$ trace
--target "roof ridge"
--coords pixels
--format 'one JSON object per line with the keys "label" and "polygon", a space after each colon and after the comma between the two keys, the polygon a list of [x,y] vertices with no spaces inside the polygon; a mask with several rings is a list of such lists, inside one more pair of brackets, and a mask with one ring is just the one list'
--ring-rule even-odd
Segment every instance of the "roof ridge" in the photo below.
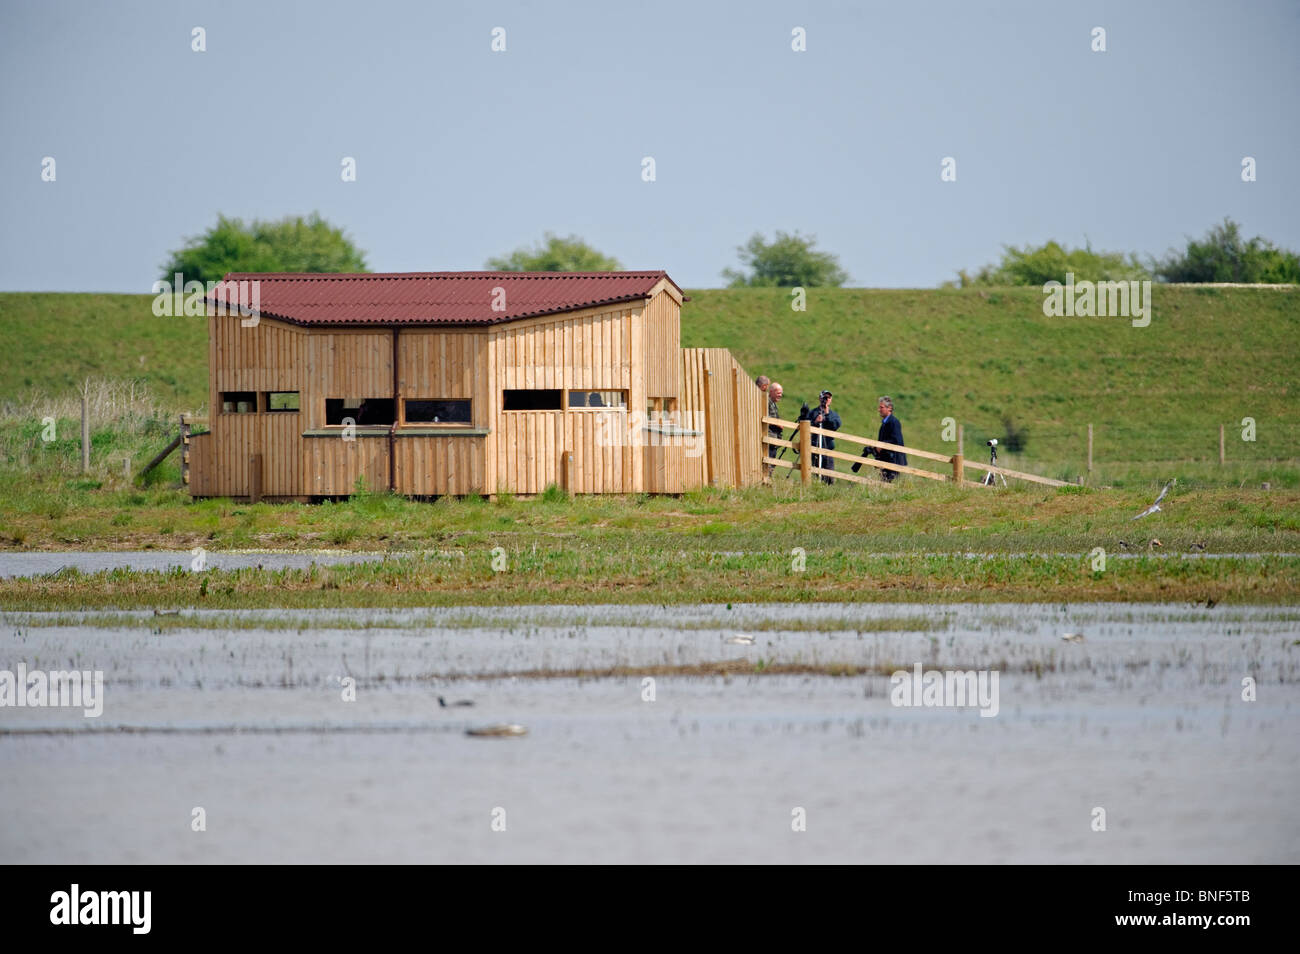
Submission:
{"label": "roof ridge", "polygon": [[[681,290],[664,269],[608,272],[495,272],[305,273],[283,272],[229,272],[210,299],[231,304],[237,289],[248,283],[262,284],[257,312],[302,324],[494,324],[526,318],[645,300],[666,282],[680,294]],[[497,301],[498,288],[510,299]]]}
{"label": "roof ridge", "polygon": [[477,278],[499,278],[589,279],[663,276],[667,278],[667,272],[662,269],[631,270],[587,272],[537,271],[477,271],[326,273],[312,272],[228,272],[222,280],[253,278],[313,281],[442,278],[470,279]]}

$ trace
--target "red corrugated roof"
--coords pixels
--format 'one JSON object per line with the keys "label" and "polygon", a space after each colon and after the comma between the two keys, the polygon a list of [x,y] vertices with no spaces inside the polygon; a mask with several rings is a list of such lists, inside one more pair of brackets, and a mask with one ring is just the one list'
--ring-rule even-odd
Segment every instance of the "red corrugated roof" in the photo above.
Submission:
{"label": "red corrugated roof", "polygon": [[[491,324],[645,298],[658,282],[665,279],[681,292],[663,270],[607,272],[462,272],[327,274],[285,273],[231,273],[206,297],[233,309],[241,295],[239,281],[258,281],[259,315],[304,325],[368,324]],[[494,289],[504,288],[505,311],[493,311]]]}

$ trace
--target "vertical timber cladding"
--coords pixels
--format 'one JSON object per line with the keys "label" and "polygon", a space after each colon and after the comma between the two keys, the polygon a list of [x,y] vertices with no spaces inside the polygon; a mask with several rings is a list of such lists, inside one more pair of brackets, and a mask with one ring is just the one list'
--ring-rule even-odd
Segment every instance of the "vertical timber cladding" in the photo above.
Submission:
{"label": "vertical timber cladding", "polygon": [[[398,341],[398,392],[404,400],[441,399],[470,400],[472,421],[467,431],[488,430],[491,419],[491,383],[488,371],[488,333],[484,330],[401,328]],[[480,436],[405,434],[399,426],[395,448],[396,472],[395,491],[413,496],[462,495],[487,491],[485,464],[486,438]],[[418,424],[406,420],[406,428],[419,428]]]}
{"label": "vertical timber cladding", "polygon": [[[488,468],[492,492],[540,493],[553,483],[576,493],[630,493],[644,490],[642,448],[633,441],[628,424],[633,411],[644,408],[646,395],[643,361],[644,304],[635,302],[509,323],[490,331],[488,365],[494,385]],[[501,408],[502,391],[520,389],[559,390],[567,403],[568,390],[627,390],[626,410],[557,410],[507,411]],[[572,468],[562,469],[561,456],[572,453]]]}
{"label": "vertical timber cladding", "polygon": [[726,348],[693,348],[682,350],[683,390],[681,403],[684,422],[703,422],[702,454],[684,459],[685,486],[746,486],[762,481],[761,414],[765,412],[764,400],[753,380]]}
{"label": "vertical timber cladding", "polygon": [[[669,411],[674,400],[681,409],[682,369],[680,341],[680,322],[681,300],[666,281],[645,307],[645,328],[643,339],[645,397],[635,408],[645,414],[647,400],[658,399],[662,410]],[[648,442],[643,455],[644,465],[643,489],[648,492],[665,493],[680,493],[688,487],[683,438],[666,438],[652,430],[643,430]],[[689,430],[690,423],[686,416],[679,414],[676,421]]]}
{"label": "vertical timber cladding", "polygon": [[737,448],[737,458],[740,468],[737,480],[737,486],[747,486],[762,482],[764,477],[763,466],[766,450],[761,438],[765,430],[761,418],[766,415],[766,394],[759,390],[753,379],[728,352],[738,400],[735,437]]}
{"label": "vertical timber cladding", "polygon": [[707,442],[710,433],[706,416],[706,406],[704,390],[707,379],[705,372],[704,349],[700,348],[681,349],[681,390],[679,399],[680,415],[683,425],[695,431],[704,431],[703,435],[690,438],[688,442],[690,449],[683,457],[683,489],[687,490],[712,485],[710,462],[711,456]]}
{"label": "vertical timber cladding", "polygon": [[[250,459],[262,455],[262,492],[269,496],[301,495],[304,415],[306,404],[306,353],[309,333],[296,326],[265,318],[246,326],[238,315],[209,315],[210,436],[198,467],[208,472],[197,477],[192,494],[244,496],[250,493]],[[276,414],[258,413],[238,414],[222,413],[222,392],[255,392],[260,405],[263,392],[298,391],[304,412]]]}
{"label": "vertical timber cladding", "polygon": [[213,488],[215,475],[212,457],[212,436],[210,432],[191,436],[190,441],[190,483],[188,488],[191,495],[195,497],[214,496]]}
{"label": "vertical timber cladding", "polygon": [[[301,393],[302,418],[305,430],[317,431],[326,426],[325,405],[326,398],[391,398],[393,391],[392,332],[389,327],[374,329],[313,329],[306,338],[308,379]],[[345,495],[354,493],[359,479],[369,491],[383,491],[389,487],[388,427],[384,427],[382,435],[368,434],[360,427],[355,440],[344,440],[340,429],[339,436],[311,437],[304,441],[302,493],[313,495]]]}

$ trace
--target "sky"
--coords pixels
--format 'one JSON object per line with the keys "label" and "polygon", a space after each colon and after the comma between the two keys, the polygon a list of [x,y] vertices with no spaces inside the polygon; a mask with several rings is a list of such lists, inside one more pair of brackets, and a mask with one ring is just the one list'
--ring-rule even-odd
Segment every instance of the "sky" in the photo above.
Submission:
{"label": "sky", "polygon": [[[600,2],[148,2],[4,0],[0,7],[0,290],[148,293],[171,252],[225,216],[268,219],[316,212],[347,232],[374,271],[463,270],[553,234],[576,234],[629,269],[665,269],[684,288],[718,287],[750,235],[798,231],[837,256],[856,287],[930,287],[999,258],[1004,246],[1057,242],[1160,256],[1227,217],[1285,247],[1300,250],[1300,2],[1130,2]],[[1256,181],[1242,181],[1242,158],[1255,159]],[[956,181],[941,180],[944,158],[955,159]],[[1105,52],[1093,51],[1096,27],[1105,29]],[[342,179],[346,157],[355,160],[355,182]],[[205,51],[193,50],[195,27],[204,30]],[[491,49],[497,27],[504,30],[505,51]],[[794,50],[796,27],[804,31],[806,50]]]}

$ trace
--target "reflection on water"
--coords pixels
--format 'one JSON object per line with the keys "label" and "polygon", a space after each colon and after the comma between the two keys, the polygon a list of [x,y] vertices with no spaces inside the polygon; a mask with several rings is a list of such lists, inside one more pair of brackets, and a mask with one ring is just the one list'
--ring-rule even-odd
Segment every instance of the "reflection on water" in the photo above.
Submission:
{"label": "reflection on water", "polygon": [[[65,568],[90,573],[123,569],[141,571],[167,571],[178,568],[189,570],[195,557],[190,551],[143,551],[113,552],[95,551],[49,552],[0,552],[0,578],[23,577],[57,573]],[[204,568],[223,570],[262,568],[270,570],[307,569],[314,563],[324,565],[347,563],[373,562],[383,559],[383,554],[318,551],[296,553],[287,551],[265,552],[228,552],[204,551]]]}

